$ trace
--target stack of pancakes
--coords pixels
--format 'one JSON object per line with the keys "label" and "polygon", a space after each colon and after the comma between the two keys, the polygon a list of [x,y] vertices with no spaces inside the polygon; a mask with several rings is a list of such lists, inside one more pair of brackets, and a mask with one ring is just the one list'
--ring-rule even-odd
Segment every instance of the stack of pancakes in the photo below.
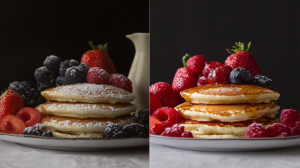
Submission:
{"label": "stack of pancakes", "polygon": [[63,86],[46,90],[40,94],[46,98],[48,102],[40,105],[36,108],[42,113],[43,117],[41,124],[45,126],[46,130],[49,130],[53,132],[54,137],[69,138],[102,138],[102,133],[107,125],[111,123],[119,124],[121,127],[133,123],[136,118],[129,114],[136,111],[137,107],[129,103],[135,99],[135,95],[119,88],[109,85],[102,85],[85,83],[81,84]]}
{"label": "stack of pancakes", "polygon": [[194,138],[240,138],[244,137],[247,127],[253,123],[259,123],[265,126],[271,125],[279,120],[274,117],[276,116],[280,107],[270,102],[278,99],[280,95],[278,92],[255,85],[219,84],[214,85],[204,85],[185,90],[181,92],[182,97],[186,100],[186,102],[177,106],[175,108],[184,119],[180,124],[185,127],[185,131],[189,131],[193,134]]}

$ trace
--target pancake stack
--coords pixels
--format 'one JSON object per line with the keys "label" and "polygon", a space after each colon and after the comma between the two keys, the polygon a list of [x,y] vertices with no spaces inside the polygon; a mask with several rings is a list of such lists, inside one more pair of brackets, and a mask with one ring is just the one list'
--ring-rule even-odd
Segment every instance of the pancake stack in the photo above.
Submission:
{"label": "pancake stack", "polygon": [[134,122],[136,118],[129,114],[136,111],[137,107],[129,103],[135,99],[134,95],[120,88],[109,85],[102,85],[83,83],[85,84],[68,85],[46,90],[41,93],[47,100],[48,102],[35,107],[42,113],[43,117],[41,124],[45,126],[46,130],[52,131],[54,137],[67,138],[102,138],[102,133],[107,125],[111,123],[115,123],[123,127]]}
{"label": "pancake stack", "polygon": [[270,102],[278,99],[280,95],[279,93],[269,89],[254,85],[221,84],[217,84],[215,85],[204,85],[185,90],[181,92],[182,97],[186,100],[186,102],[177,106],[175,108],[184,119],[180,124],[185,127],[185,131],[189,131],[193,134],[194,138],[240,138],[244,137],[247,127],[253,123],[259,123],[265,126],[271,125],[279,120],[275,117],[280,107]]}

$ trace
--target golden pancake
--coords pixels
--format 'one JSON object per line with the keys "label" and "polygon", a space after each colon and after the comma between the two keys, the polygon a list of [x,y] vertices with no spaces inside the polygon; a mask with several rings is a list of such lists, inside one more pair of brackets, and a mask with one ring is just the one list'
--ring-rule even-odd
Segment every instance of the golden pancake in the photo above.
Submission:
{"label": "golden pancake", "polygon": [[277,114],[280,107],[274,104],[239,104],[231,105],[233,104],[227,105],[198,105],[192,104],[188,105],[188,103],[184,103],[175,107],[175,108],[183,118],[192,120],[203,121],[211,121],[234,122],[244,121],[248,120],[255,119],[262,117],[274,118],[276,114]]}
{"label": "golden pancake", "polygon": [[274,118],[272,119],[264,117],[255,120],[251,120],[239,122],[221,122],[217,121],[207,122],[198,121],[190,120],[184,120],[180,122],[180,126],[181,125],[185,127],[185,131],[189,131],[194,135],[229,135],[242,136],[246,133],[247,127],[253,123],[257,123],[261,124],[265,127],[274,123],[278,121],[278,119]]}
{"label": "golden pancake", "polygon": [[116,117],[118,118],[106,119],[93,118],[85,119],[73,118],[67,117],[51,116],[47,116],[42,119],[41,124],[44,125],[46,130],[62,132],[69,133],[102,133],[107,125],[111,123],[119,124],[122,128],[123,127],[136,121],[136,117],[135,117],[131,115],[125,115],[127,116]]}
{"label": "golden pancake", "polygon": [[253,103],[270,103],[271,100],[277,100],[280,95],[279,93],[269,89],[254,85],[227,84],[217,84],[213,85],[207,84],[209,85],[205,85],[192,88],[180,92],[181,96],[188,102],[195,104],[230,104]]}
{"label": "golden pancake", "polygon": [[41,92],[42,96],[44,96],[48,101],[69,102],[95,103],[109,103],[113,104],[120,103],[129,103],[134,100],[135,97],[134,94],[127,92],[127,91],[120,88],[114,87],[116,86],[101,84],[103,85],[96,84],[82,83],[84,84],[67,85],[49,89]]}
{"label": "golden pancake", "polygon": [[54,137],[59,138],[102,138],[102,133],[69,133],[54,131],[52,131]]}
{"label": "golden pancake", "polygon": [[35,108],[38,110],[44,115],[48,115],[63,116],[67,117],[86,118],[113,118],[121,116],[131,114],[129,113],[134,112],[137,108],[135,105],[127,103],[125,104],[99,104],[77,103],[70,103],[52,102],[49,102],[42,104]]}

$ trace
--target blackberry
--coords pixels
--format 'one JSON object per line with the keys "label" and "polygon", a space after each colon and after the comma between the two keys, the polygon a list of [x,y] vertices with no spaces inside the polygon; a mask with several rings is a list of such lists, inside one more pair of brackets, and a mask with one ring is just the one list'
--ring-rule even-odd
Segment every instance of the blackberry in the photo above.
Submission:
{"label": "blackberry", "polygon": [[270,89],[272,89],[272,80],[266,76],[258,75],[257,75],[253,77],[251,81],[252,84],[256,85]]}
{"label": "blackberry", "polygon": [[251,77],[252,77],[251,73],[247,70],[243,68],[238,67],[238,68],[233,69],[230,74],[229,78],[231,83],[236,84],[249,84],[251,81]]}
{"label": "blackberry", "polygon": [[111,137],[114,139],[121,138],[125,137],[124,136],[122,131],[120,131],[116,133]]}
{"label": "blackberry", "polygon": [[45,130],[45,126],[44,126],[40,124],[36,124],[32,127],[35,129],[43,131]]}
{"label": "blackberry", "polygon": [[46,58],[44,62],[44,66],[45,66],[55,74],[58,74],[60,66],[61,60],[59,57],[53,55],[46,57]]}
{"label": "blackberry", "polygon": [[65,77],[60,76],[56,78],[56,87],[67,85],[68,85],[68,84]]}
{"label": "blackberry", "polygon": [[143,109],[139,111],[138,114],[137,123],[141,124],[145,126],[149,125],[149,109]]}
{"label": "blackberry", "polygon": [[40,82],[44,82],[49,81],[55,78],[55,77],[52,71],[47,68],[48,67],[42,66],[44,67],[41,67],[35,70],[34,76],[35,74],[35,79]]}
{"label": "blackberry", "polygon": [[27,127],[23,130],[23,134],[26,135],[34,135],[41,136],[43,134],[44,130],[37,129],[33,127]]}
{"label": "blackberry", "polygon": [[43,132],[42,135],[42,136],[47,137],[53,137],[53,133],[52,132],[48,130],[48,131]]}
{"label": "blackberry", "polygon": [[88,73],[88,72],[90,68],[87,64],[83,63],[82,63],[78,66],[81,70],[82,71],[86,73]]}
{"label": "blackberry", "polygon": [[[102,135],[103,138],[115,138],[113,137],[117,138],[116,137],[120,138],[121,136],[122,129],[120,125],[112,123],[110,124],[108,124],[105,128]],[[122,132],[122,136],[123,138],[123,134]]]}
{"label": "blackberry", "polygon": [[132,123],[132,124],[124,126],[123,131],[124,137],[129,138],[142,137],[146,137],[148,133],[148,131],[145,126],[138,123]]}
{"label": "blackberry", "polygon": [[66,74],[65,72],[65,76],[67,83],[72,84],[80,83],[84,83],[86,79],[86,73],[82,71],[80,71],[82,70],[78,67],[73,66],[73,67],[67,69]]}
{"label": "blackberry", "polygon": [[33,131],[33,127],[27,127],[23,130],[23,134],[26,135],[31,135],[32,131]]}
{"label": "blackberry", "polygon": [[48,89],[51,88],[55,87],[55,79],[52,79],[48,81],[42,82],[37,81],[37,86],[40,91],[43,91]]}
{"label": "blackberry", "polygon": [[79,64],[78,61],[77,61],[73,59],[69,60],[65,60],[65,61],[60,63],[60,65],[59,72],[60,76],[64,77],[65,75],[66,70],[71,67],[76,66],[80,65]]}

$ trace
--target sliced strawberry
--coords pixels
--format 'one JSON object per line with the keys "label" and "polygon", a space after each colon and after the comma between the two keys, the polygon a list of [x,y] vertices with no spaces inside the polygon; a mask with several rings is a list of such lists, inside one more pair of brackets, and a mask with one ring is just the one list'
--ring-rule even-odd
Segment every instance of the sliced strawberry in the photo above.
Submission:
{"label": "sliced strawberry", "polygon": [[[14,115],[8,113],[4,113],[0,118],[0,132],[5,133],[18,134],[22,134],[23,131],[26,127],[25,123],[19,118]],[[12,128],[10,128],[10,124],[11,124]],[[7,123],[11,123],[9,124]]]}
{"label": "sliced strawberry", "polygon": [[149,122],[150,126],[149,129],[150,129],[156,124],[162,124],[159,120],[154,117],[150,115],[150,124]]}
{"label": "sliced strawberry", "polygon": [[29,107],[26,107],[19,110],[19,112],[15,115],[25,122],[26,127],[31,127],[35,125],[36,124],[41,122],[41,117],[42,119],[41,113],[37,110],[33,108]]}
{"label": "sliced strawberry", "polygon": [[0,101],[0,116],[5,113],[16,114],[20,109],[24,107],[24,102],[21,96],[16,92],[12,90],[9,90],[2,94]]}

